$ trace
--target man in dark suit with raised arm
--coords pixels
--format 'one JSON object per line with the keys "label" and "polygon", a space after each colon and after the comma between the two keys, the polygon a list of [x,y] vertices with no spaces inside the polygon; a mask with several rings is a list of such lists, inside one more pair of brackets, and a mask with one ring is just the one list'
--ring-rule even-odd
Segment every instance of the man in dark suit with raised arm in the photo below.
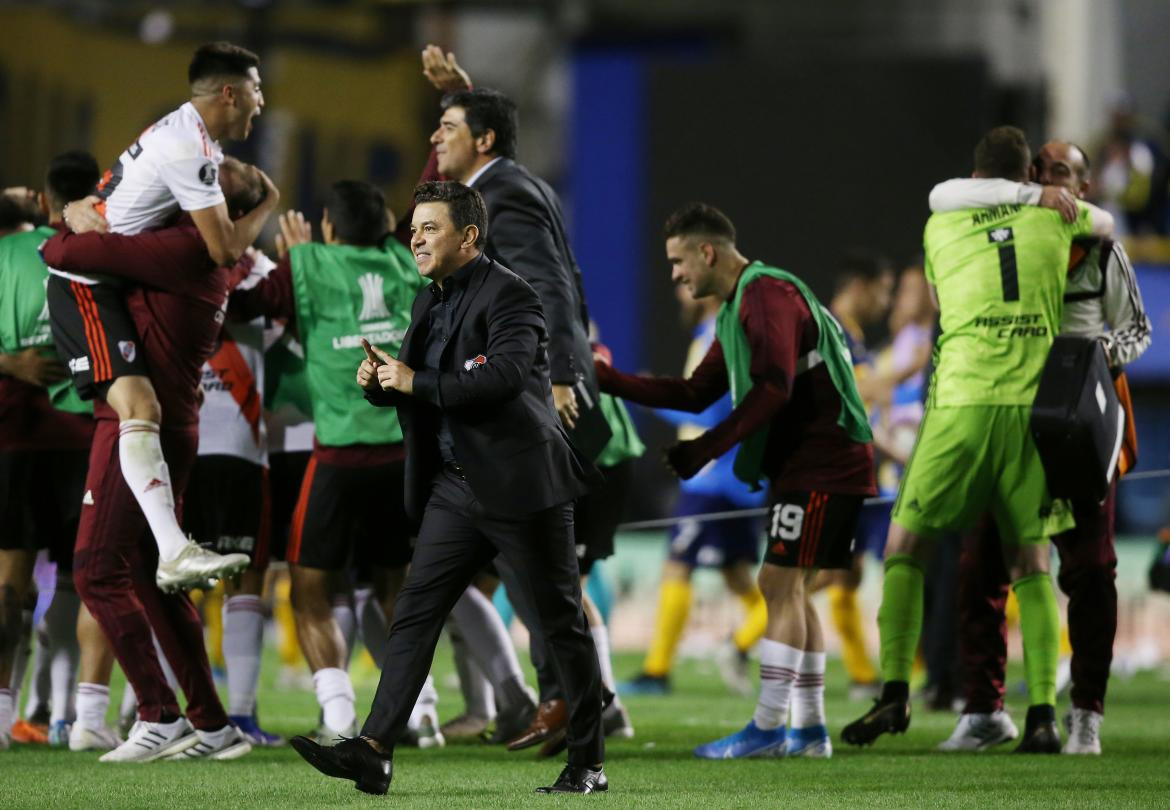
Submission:
{"label": "man in dark suit with raised arm", "polygon": [[326,748],[302,736],[291,744],[310,763],[327,775],[354,780],[363,792],[386,793],[392,774],[391,757],[428,671],[444,620],[472,577],[499,552],[515,571],[536,611],[553,667],[569,705],[568,764],[553,785],[537,791],[586,793],[607,789],[601,724],[602,694],[598,663],[582,609],[574,545],[572,504],[598,475],[569,441],[553,405],[546,350],[548,340],[540,299],[529,284],[481,252],[488,220],[480,194],[459,182],[425,183],[416,190],[411,246],[421,274],[434,282],[419,292],[398,360],[370,346],[356,378],[373,404],[397,407],[406,445],[405,507],[421,524],[411,569],[399,597],[377,694],[361,736]]}

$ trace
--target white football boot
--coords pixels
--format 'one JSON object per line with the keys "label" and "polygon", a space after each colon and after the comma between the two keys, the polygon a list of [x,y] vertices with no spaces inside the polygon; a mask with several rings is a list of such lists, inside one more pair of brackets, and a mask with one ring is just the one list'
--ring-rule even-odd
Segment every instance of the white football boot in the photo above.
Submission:
{"label": "white football boot", "polygon": [[1065,718],[1065,724],[1068,736],[1061,753],[1068,754],[1101,755],[1100,734],[1100,727],[1103,720],[1103,715],[1093,711],[1071,707]]}
{"label": "white football boot", "polygon": [[123,741],[116,731],[108,726],[104,725],[98,729],[93,729],[75,722],[69,732],[68,745],[70,750],[76,752],[95,750],[104,751],[109,751],[118,747]]}
{"label": "white football boot", "polygon": [[217,580],[231,577],[241,572],[248,566],[250,559],[246,554],[238,553],[223,555],[202,547],[189,540],[176,558],[170,561],[159,561],[156,576],[156,585],[165,592],[172,592],[197,587],[205,587]]}
{"label": "white football boot", "polygon": [[1008,741],[1016,739],[1020,733],[1005,710],[999,710],[989,714],[979,713],[961,714],[955,729],[948,739],[937,746],[939,751],[981,751]]}
{"label": "white football boot", "polygon": [[196,730],[198,741],[193,745],[168,757],[169,760],[178,761],[209,760],[230,760],[243,756],[252,750],[252,745],[239,729],[230,724],[213,731]]}
{"label": "white football boot", "polygon": [[99,762],[149,762],[179,753],[200,742],[200,738],[194,729],[183,716],[170,723],[149,722],[140,720],[131,729],[126,741],[100,758]]}

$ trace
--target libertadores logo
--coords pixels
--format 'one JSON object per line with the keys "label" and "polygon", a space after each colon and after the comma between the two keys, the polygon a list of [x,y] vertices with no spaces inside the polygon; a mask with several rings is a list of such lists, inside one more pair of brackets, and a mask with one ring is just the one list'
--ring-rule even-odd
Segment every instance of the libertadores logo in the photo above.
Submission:
{"label": "libertadores logo", "polygon": [[364,321],[391,317],[385,304],[383,292],[383,278],[376,273],[370,272],[360,276],[357,280],[362,293],[362,304],[358,319]]}

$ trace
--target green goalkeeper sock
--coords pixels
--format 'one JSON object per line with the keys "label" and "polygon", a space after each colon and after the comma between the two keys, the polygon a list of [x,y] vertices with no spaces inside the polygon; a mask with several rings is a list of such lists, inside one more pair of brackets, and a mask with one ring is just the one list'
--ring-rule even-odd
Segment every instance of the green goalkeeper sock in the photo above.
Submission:
{"label": "green goalkeeper sock", "polygon": [[883,681],[909,682],[914,657],[921,635],[923,620],[924,576],[918,561],[908,554],[896,554],[887,558],[884,565],[883,596],[878,615],[880,635],[880,664]]}
{"label": "green goalkeeper sock", "polygon": [[1058,606],[1049,573],[1037,573],[1023,577],[1012,584],[1018,600],[1030,705],[1054,705],[1056,698],[1056,676],[1058,667],[1060,626]]}

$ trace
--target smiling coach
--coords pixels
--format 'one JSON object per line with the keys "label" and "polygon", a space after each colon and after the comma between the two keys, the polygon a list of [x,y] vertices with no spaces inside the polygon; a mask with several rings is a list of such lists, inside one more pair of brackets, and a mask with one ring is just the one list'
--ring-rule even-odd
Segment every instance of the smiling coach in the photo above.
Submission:
{"label": "smiling coach", "polygon": [[528,283],[482,253],[487,218],[483,200],[475,190],[456,182],[432,182],[417,187],[410,242],[421,275],[433,281],[417,295],[398,360],[369,345],[356,377],[373,405],[397,407],[406,445],[406,508],[421,524],[410,572],[397,601],[380,683],[360,738],[324,748],[301,736],[291,742],[304,758],[327,775],[354,780],[362,791],[385,794],[391,779],[391,756],[428,672],[444,620],[472,577],[499,552],[515,570],[539,616],[539,624],[569,707],[568,764],[554,785],[537,791],[586,793],[607,789],[601,724],[602,694],[598,661],[582,609],[574,542],[572,501],[584,493],[599,474],[570,444],[553,404],[546,347],[548,339],[539,297]]}

